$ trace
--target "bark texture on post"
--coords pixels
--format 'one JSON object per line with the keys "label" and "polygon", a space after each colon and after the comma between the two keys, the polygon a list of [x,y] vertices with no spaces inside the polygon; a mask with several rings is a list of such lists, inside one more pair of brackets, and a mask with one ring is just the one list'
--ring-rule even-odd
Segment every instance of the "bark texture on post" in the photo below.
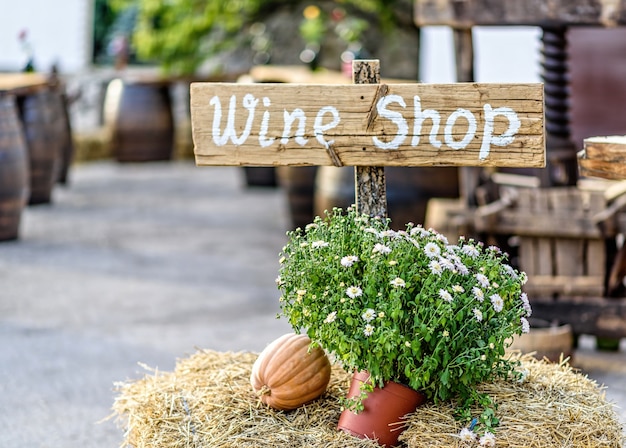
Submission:
{"label": "bark texture on post", "polygon": [[[358,211],[371,216],[387,217],[387,205],[385,172],[384,167],[364,166],[355,166],[355,203]],[[377,60],[353,60],[353,84],[380,84],[380,62]],[[375,100],[371,107],[369,121],[372,122],[376,115],[376,102],[380,95],[376,95]],[[387,87],[383,85],[379,88],[384,91]]]}

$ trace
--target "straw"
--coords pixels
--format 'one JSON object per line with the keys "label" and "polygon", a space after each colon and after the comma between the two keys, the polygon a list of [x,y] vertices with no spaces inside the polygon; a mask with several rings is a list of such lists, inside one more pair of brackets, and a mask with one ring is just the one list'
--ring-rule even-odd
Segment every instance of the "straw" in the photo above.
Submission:
{"label": "straw", "polygon": [[[201,350],[187,358],[179,360],[173,372],[150,371],[141,379],[118,384],[113,414],[124,431],[123,446],[136,448],[149,447],[287,447],[362,448],[379,446],[375,441],[358,439],[336,429],[341,410],[339,399],[347,392],[350,376],[334,365],[329,388],[320,399],[289,412],[276,411],[262,404],[251,388],[249,380],[252,365],[258,355],[254,353],[229,353]],[[622,429],[612,405],[605,400],[604,391],[595,382],[575,371],[565,362],[553,364],[524,355],[520,361],[529,374],[523,383],[500,381],[480,386],[480,390],[492,396],[498,404],[498,415],[502,421],[496,432],[497,446],[520,447],[621,447],[624,441]],[[457,436],[463,426],[453,418],[454,403],[432,404],[422,406],[408,417],[408,427],[401,437],[402,447],[466,447]]]}

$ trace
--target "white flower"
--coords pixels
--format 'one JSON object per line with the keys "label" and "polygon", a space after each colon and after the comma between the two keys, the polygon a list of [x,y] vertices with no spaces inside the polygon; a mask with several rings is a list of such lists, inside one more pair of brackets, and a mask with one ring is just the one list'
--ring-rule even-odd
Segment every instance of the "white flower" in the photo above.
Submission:
{"label": "white flower", "polygon": [[490,296],[490,300],[492,304],[495,311],[498,312],[502,311],[504,303],[503,299],[501,298],[499,294],[494,294]]}
{"label": "white flower", "polygon": [[387,254],[391,252],[391,248],[385,245],[378,243],[376,243],[372,251],[374,253],[376,253]]}
{"label": "white flower", "polygon": [[449,271],[454,272],[455,268],[455,265],[448,259],[444,257],[440,257],[439,260],[440,263],[443,268]]}
{"label": "white flower", "polygon": [[482,446],[490,447],[494,447],[496,443],[495,437],[491,432],[487,431],[486,431],[484,435],[479,439],[479,444]]}
{"label": "white flower", "polygon": [[449,336],[449,334],[448,330],[444,330],[442,333],[442,335],[444,338],[448,338]]}
{"label": "white flower", "polygon": [[376,316],[376,311],[370,308],[369,308],[361,315],[362,319],[367,322],[371,322]]}
{"label": "white flower", "polygon": [[502,265],[502,267],[505,272],[506,275],[508,275],[514,279],[517,280],[519,277],[515,270],[509,265],[507,264]]}
{"label": "white flower", "polygon": [[321,240],[316,241],[312,242],[311,246],[314,248],[321,248],[326,247],[330,244],[328,242]]}
{"label": "white flower", "polygon": [[529,333],[530,331],[530,325],[528,321],[525,317],[521,317],[522,334],[523,333]]}
{"label": "white flower", "polygon": [[477,308],[474,308],[472,311],[476,320],[480,323],[483,319],[483,315],[481,310]]}
{"label": "white flower", "polygon": [[371,324],[366,324],[363,330],[364,335],[367,337],[371,336],[373,334],[374,328]]}
{"label": "white flower", "polygon": [[313,230],[318,228],[318,225],[314,223],[310,223],[305,226],[305,231]]}
{"label": "white flower", "polygon": [[302,296],[306,295],[306,289],[300,289],[296,291],[296,293],[298,296]]}
{"label": "white flower", "polygon": [[453,298],[451,294],[447,291],[443,289],[440,289],[439,292],[439,296],[444,300],[449,303],[453,302]]}
{"label": "white flower", "polygon": [[413,236],[417,235],[420,237],[426,237],[430,235],[430,232],[421,226],[413,227],[410,231],[410,235]]}
{"label": "white flower", "polygon": [[405,282],[402,278],[398,277],[394,278],[396,279],[391,280],[390,284],[394,287],[398,288],[399,287],[406,287]]}
{"label": "white flower", "polygon": [[358,257],[354,255],[350,255],[342,257],[340,264],[345,267],[350,267],[355,263],[359,261]]}
{"label": "white flower", "polygon": [[393,230],[389,229],[387,230],[381,231],[378,235],[382,238],[388,237],[386,238],[393,238],[397,237],[397,233]]}
{"label": "white flower", "polygon": [[474,245],[468,244],[469,245],[464,245],[461,249],[462,252],[466,255],[472,258],[474,258],[478,256],[479,255],[479,251],[478,250]]}
{"label": "white flower", "polygon": [[438,257],[440,254],[440,249],[438,245],[432,242],[430,242],[425,245],[424,250],[425,254],[430,258]]}
{"label": "white flower", "polygon": [[306,247],[308,246],[308,242],[304,241],[302,242],[298,245],[302,248]]}
{"label": "white flower", "polygon": [[484,298],[484,293],[480,288],[475,286],[475,287],[472,288],[472,292],[477,301],[482,302],[483,302]]}
{"label": "white flower", "polygon": [[330,313],[329,313],[325,319],[324,318],[324,323],[331,323],[335,321],[336,319],[337,313],[338,312],[334,311]]}
{"label": "white flower", "polygon": [[436,234],[436,239],[446,245],[448,244],[448,240],[446,236],[442,234]]}
{"label": "white flower", "polygon": [[429,264],[429,267],[431,271],[431,273],[439,275],[441,275],[443,271],[443,267],[441,265],[438,260],[431,260]]}
{"label": "white flower", "polygon": [[518,380],[519,383],[523,383],[527,380],[530,373],[528,369],[524,369],[519,372],[520,374],[520,376]]}
{"label": "white flower", "polygon": [[463,287],[461,285],[457,284],[452,287],[453,292],[458,293],[463,293],[465,291]]}
{"label": "white flower", "polygon": [[468,428],[464,428],[460,431],[459,435],[459,439],[460,438],[462,442],[471,442],[475,440],[476,438],[476,434]]}
{"label": "white flower", "polygon": [[483,288],[488,288],[490,284],[489,281],[489,280],[484,274],[478,273],[474,275],[476,279]]}
{"label": "white flower", "polygon": [[362,290],[360,287],[356,286],[351,286],[346,289],[346,293],[350,298],[354,298],[358,297],[362,295]]}
{"label": "white flower", "polygon": [[458,272],[463,275],[467,275],[470,273],[468,268],[461,262],[460,261],[457,263],[455,263],[455,266]]}
{"label": "white flower", "polygon": [[526,316],[529,317],[532,315],[532,310],[526,293],[522,293],[520,297],[523,307],[526,312]]}
{"label": "white flower", "polygon": [[377,236],[378,236],[378,231],[376,229],[369,227],[363,230],[364,232],[373,234]]}
{"label": "white flower", "polygon": [[281,276],[277,276],[279,277],[276,277],[275,282],[279,286],[283,284],[283,282]]}

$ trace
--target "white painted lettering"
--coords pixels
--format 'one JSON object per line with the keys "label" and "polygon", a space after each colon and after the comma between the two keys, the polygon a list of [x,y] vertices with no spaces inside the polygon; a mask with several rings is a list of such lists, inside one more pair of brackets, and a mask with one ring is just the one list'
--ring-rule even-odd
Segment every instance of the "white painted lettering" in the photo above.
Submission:
{"label": "white painted lettering", "polygon": [[[500,107],[495,109],[489,104],[485,104],[484,109],[485,121],[482,144],[480,150],[479,159],[484,160],[488,157],[491,145],[501,146],[502,147],[510,144],[514,141],[515,136],[521,125],[519,118],[515,112],[510,107]],[[493,136],[494,124],[494,117],[501,115],[508,119],[509,125],[506,131],[501,136]]]}
{"label": "white painted lettering", "polygon": [[411,145],[416,147],[419,143],[421,135],[423,122],[427,119],[431,119],[433,123],[429,137],[430,144],[436,148],[440,148],[442,144],[441,141],[437,140],[437,136],[441,119],[439,113],[435,110],[429,109],[422,111],[421,106],[421,101],[420,97],[416,95],[414,98],[414,119],[415,117],[413,136]]}
{"label": "white painted lettering", "polygon": [[[271,146],[274,142],[276,138],[267,138],[267,134],[268,130],[270,114],[266,109],[263,114],[259,136],[259,143],[261,147],[267,147]],[[271,104],[270,98],[264,97],[263,102],[264,107],[268,108]]]}
{"label": "white painted lettering", "polygon": [[[476,134],[477,126],[476,118],[472,112],[466,109],[459,108],[448,117],[444,130],[444,142],[450,147],[455,150],[459,150],[467,147]],[[468,123],[468,128],[465,135],[461,141],[455,141],[453,137],[453,129],[458,118],[462,117],[466,119]]]}
{"label": "white painted lettering", "polygon": [[289,141],[291,133],[291,127],[295,120],[299,120],[298,128],[295,135],[296,135],[295,140],[299,145],[304,146],[308,143],[308,139],[304,138],[306,121],[306,117],[304,112],[301,108],[297,108],[291,113],[284,109],[284,129],[281,141],[282,145],[286,145]]}
{"label": "white painted lettering", "polygon": [[[327,149],[334,143],[334,140],[326,141],[324,138],[324,132],[336,127],[340,123],[340,118],[338,110],[332,106],[325,106],[319,110],[315,119],[314,126],[314,134],[318,142]],[[328,113],[332,115],[333,119],[330,123],[323,125],[323,116]]]}
{"label": "white painted lettering", "polygon": [[406,104],[403,98],[398,95],[388,95],[381,98],[376,105],[378,114],[379,116],[390,120],[397,126],[398,130],[395,137],[390,142],[384,142],[374,136],[372,139],[375,146],[381,149],[398,149],[405,139],[408,133],[408,125],[406,120],[400,112],[388,110],[387,107],[390,103],[397,103],[404,108],[406,108]]}
{"label": "white painted lettering", "polygon": [[209,104],[215,106],[215,112],[213,121],[212,134],[214,143],[218,146],[222,146],[227,143],[229,137],[233,143],[238,146],[244,143],[250,134],[254,117],[255,108],[258,102],[252,94],[245,94],[243,101],[243,105],[248,111],[248,116],[244,130],[241,136],[237,137],[235,129],[236,104],[237,100],[235,95],[230,96],[229,109],[226,127],[223,134],[221,134],[221,103],[219,97],[215,96],[210,100]]}

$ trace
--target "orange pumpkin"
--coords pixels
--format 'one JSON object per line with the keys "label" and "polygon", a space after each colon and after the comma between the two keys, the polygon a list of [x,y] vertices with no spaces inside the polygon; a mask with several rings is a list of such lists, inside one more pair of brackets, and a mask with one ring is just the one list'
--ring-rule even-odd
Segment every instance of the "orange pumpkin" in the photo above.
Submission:
{"label": "orange pumpkin", "polygon": [[325,392],[329,382],[331,369],[329,360],[323,350],[319,347],[310,349],[311,341],[307,335],[290,333],[282,336],[271,343],[262,351],[253,365],[250,380],[253,389],[264,403],[277,410],[291,410],[317,398]]}

